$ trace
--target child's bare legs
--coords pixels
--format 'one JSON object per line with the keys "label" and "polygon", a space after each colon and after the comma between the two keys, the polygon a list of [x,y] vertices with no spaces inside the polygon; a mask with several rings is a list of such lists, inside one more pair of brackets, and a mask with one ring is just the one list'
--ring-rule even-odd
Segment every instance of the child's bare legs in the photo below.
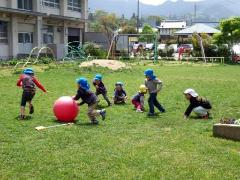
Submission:
{"label": "child's bare legs", "polygon": [[25,117],[25,106],[21,106],[20,109],[20,119],[24,119]]}
{"label": "child's bare legs", "polygon": [[32,104],[32,101],[29,101],[29,113],[32,114],[34,113],[34,108]]}

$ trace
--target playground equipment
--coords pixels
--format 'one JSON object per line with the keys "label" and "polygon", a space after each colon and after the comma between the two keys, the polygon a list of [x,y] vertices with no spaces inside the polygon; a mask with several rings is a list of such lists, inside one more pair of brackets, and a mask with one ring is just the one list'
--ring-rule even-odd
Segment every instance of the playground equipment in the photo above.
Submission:
{"label": "playground equipment", "polygon": [[87,57],[82,47],[82,45],[80,41],[75,41],[68,43],[65,47],[65,52],[67,52],[64,58],[63,57],[63,61],[68,60],[74,60],[81,59],[85,60],[90,57],[88,55]]}
{"label": "playground equipment", "polygon": [[[22,67],[26,67],[29,64],[35,64],[39,62],[40,62],[39,59],[42,51],[45,50],[49,51],[55,61],[55,56],[53,50],[51,48],[47,47],[34,47],[31,51],[26,61],[19,61],[14,67],[15,70],[20,64],[24,64],[23,65]],[[37,55],[35,59],[32,58],[32,57],[35,52]]]}
{"label": "playground equipment", "polygon": [[77,117],[79,110],[77,103],[70,97],[68,96],[64,96],[55,101],[53,108],[54,115],[55,115],[58,121],[67,123],[72,122],[74,122],[76,117]]}
{"label": "playground equipment", "polygon": [[[153,55],[154,61],[157,61],[158,59],[158,49],[157,51],[158,43],[158,37],[157,33],[153,34],[121,34],[115,33],[112,38],[108,52],[107,58],[108,60],[112,52],[112,54],[114,57],[115,59],[116,52],[115,54],[117,44],[119,41],[119,40],[121,36],[123,47],[126,42],[124,41],[128,41],[127,42],[127,53],[129,57],[130,51],[129,47],[131,46],[130,43],[130,39],[133,38],[138,38],[134,41],[136,42],[140,42],[138,40],[139,37],[148,36],[154,36],[153,51]],[[147,51],[147,48],[142,47],[138,49],[135,50],[138,52],[143,52],[143,50]],[[128,40],[125,40],[126,38],[123,37],[127,37],[127,39]]]}

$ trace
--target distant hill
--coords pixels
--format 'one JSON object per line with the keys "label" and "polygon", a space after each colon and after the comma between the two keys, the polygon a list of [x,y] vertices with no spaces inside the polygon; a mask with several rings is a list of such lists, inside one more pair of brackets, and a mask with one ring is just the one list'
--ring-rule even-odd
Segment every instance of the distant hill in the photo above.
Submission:
{"label": "distant hill", "polygon": [[[197,12],[198,18],[202,19],[206,18],[213,19],[219,19],[231,16],[240,16],[240,1],[236,0],[207,0],[203,1],[197,2]],[[168,1],[162,4],[163,5],[156,6],[141,4],[141,16],[150,15],[159,15],[169,17],[181,17],[185,15],[194,13],[194,2],[187,2],[180,0],[176,2]],[[91,11],[93,11],[98,9],[102,9],[110,12],[114,12],[119,15],[123,14],[127,17],[131,17],[132,14],[137,11],[137,0],[89,0],[89,7]]]}

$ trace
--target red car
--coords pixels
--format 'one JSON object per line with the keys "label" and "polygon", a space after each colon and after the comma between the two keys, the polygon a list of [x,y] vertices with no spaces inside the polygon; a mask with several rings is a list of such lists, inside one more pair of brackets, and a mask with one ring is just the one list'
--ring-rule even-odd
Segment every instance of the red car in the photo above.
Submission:
{"label": "red car", "polygon": [[232,56],[232,60],[236,63],[240,63],[240,55],[235,54]]}

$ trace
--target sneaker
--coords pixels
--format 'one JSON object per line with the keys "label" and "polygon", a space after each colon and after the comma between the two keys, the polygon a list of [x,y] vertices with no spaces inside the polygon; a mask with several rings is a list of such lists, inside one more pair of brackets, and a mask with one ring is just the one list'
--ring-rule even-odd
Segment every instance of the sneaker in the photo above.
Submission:
{"label": "sneaker", "polygon": [[149,118],[150,117],[155,116],[155,113],[148,113]]}
{"label": "sneaker", "polygon": [[159,112],[164,113],[167,111],[164,109]]}
{"label": "sneaker", "polygon": [[140,113],[144,113],[143,112],[141,109],[137,109],[136,112]]}
{"label": "sneaker", "polygon": [[29,114],[33,114],[34,112],[34,108],[32,104],[29,109],[30,109]]}
{"label": "sneaker", "polygon": [[94,120],[93,120],[90,122],[94,125],[98,125],[99,123],[100,122],[96,119]]}
{"label": "sneaker", "polygon": [[102,117],[103,122],[104,121],[106,117],[106,110],[104,108],[103,110],[101,110],[100,114]]}

